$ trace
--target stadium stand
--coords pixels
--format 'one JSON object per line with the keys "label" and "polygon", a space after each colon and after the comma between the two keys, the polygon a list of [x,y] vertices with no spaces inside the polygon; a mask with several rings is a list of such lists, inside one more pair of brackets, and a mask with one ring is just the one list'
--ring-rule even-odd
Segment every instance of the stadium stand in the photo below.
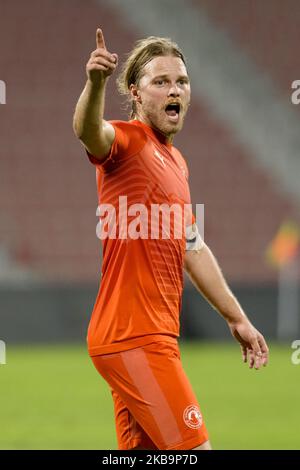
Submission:
{"label": "stadium stand", "polygon": [[[192,81],[192,104],[183,132],[174,140],[189,162],[192,203],[205,203],[205,240],[216,255],[229,282],[236,286],[276,286],[277,272],[266,263],[264,252],[283,220],[290,219],[300,222],[300,199],[298,146],[299,108],[290,103],[290,83],[298,77],[300,60],[295,51],[299,30],[300,9],[297,1],[291,0],[289,10],[278,0],[262,2],[227,0],[225,8],[220,9],[218,0],[163,1],[139,2],[132,0],[91,0],[84,2],[77,0],[28,0],[15,6],[14,2],[1,2],[0,36],[1,78],[6,84],[6,104],[0,106],[1,121],[0,198],[0,285],[43,283],[96,285],[99,280],[101,257],[100,243],[96,236],[96,197],[95,174],[72,130],[72,118],[75,105],[85,81],[85,64],[91,51],[95,48],[95,29],[102,25],[109,50],[118,53],[121,62],[137,39],[149,35],[173,36],[186,54]],[[108,86],[106,119],[127,119],[123,98],[118,95],[112,79]]]}

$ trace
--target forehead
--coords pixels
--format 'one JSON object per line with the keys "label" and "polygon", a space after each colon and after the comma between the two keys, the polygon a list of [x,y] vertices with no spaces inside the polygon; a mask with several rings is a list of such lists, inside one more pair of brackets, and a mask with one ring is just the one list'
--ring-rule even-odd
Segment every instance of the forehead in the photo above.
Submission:
{"label": "forehead", "polygon": [[150,79],[156,76],[163,75],[187,75],[187,71],[185,65],[182,60],[178,57],[172,56],[159,56],[154,58],[149,62],[145,66],[143,70],[143,76],[149,77]]}

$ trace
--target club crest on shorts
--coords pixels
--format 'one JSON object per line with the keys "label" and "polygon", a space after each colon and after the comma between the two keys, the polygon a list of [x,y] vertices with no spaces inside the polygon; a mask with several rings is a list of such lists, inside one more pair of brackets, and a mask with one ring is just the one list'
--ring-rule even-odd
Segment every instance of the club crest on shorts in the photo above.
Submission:
{"label": "club crest on shorts", "polygon": [[202,416],[198,407],[194,405],[190,405],[184,410],[183,417],[185,424],[189,427],[193,429],[196,429],[201,427],[203,420],[202,421]]}

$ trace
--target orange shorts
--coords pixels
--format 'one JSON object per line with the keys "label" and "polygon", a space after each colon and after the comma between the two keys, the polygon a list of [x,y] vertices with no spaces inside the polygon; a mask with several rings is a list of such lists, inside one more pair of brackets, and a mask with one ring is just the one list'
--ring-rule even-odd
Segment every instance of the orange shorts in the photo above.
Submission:
{"label": "orange shorts", "polygon": [[182,367],[178,345],[167,342],[156,342],[148,345],[129,350],[116,353],[97,356],[91,358],[96,368],[109,385],[113,396],[118,444],[120,450],[132,449],[138,446],[148,449],[171,450],[186,450],[195,448],[208,440],[208,434],[195,395]]}

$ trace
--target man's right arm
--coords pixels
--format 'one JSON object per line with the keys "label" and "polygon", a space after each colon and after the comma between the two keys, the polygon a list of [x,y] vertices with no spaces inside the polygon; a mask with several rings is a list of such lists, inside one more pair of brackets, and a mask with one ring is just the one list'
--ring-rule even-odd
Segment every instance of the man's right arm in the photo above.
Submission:
{"label": "man's right arm", "polygon": [[86,69],[88,80],[76,106],[73,122],[74,131],[76,135],[91,155],[101,162],[106,158],[109,153],[115,138],[115,131],[112,125],[103,119],[104,112],[105,92],[106,82],[117,66],[117,55],[109,53],[106,49],[102,31],[97,28],[96,37],[97,50],[93,51],[87,64]]}

